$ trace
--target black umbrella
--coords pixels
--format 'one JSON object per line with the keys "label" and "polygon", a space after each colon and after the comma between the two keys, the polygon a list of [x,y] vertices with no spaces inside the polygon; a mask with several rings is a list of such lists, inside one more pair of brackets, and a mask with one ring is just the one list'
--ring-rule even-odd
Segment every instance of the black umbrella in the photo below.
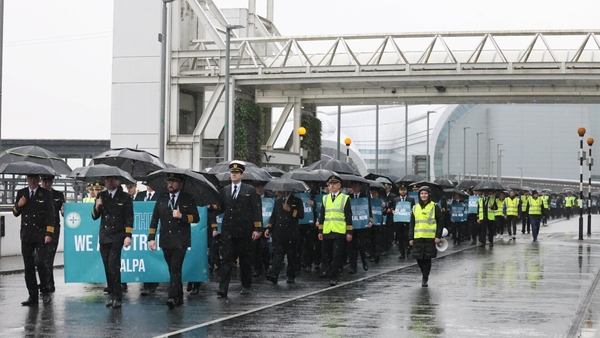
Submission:
{"label": "black umbrella", "polygon": [[508,190],[515,190],[515,192],[520,193],[522,192],[521,186],[516,184],[510,184],[507,186]]}
{"label": "black umbrella", "polygon": [[310,190],[308,186],[304,182],[297,180],[286,178],[280,178],[269,181],[264,187],[266,190],[275,191],[303,192]]}
{"label": "black umbrella", "polygon": [[438,184],[443,188],[454,188],[455,185],[451,182],[448,180],[444,178],[439,178],[434,181],[434,182]]}
{"label": "black umbrella", "polygon": [[500,191],[504,191],[505,189],[503,186],[496,181],[486,181],[478,184],[472,189],[475,190],[479,190]]}
{"label": "black umbrella", "polygon": [[302,181],[309,182],[326,182],[329,177],[333,175],[338,175],[338,173],[329,170],[321,169],[309,171],[297,170],[283,174],[282,178],[289,178]]}
{"label": "black umbrella", "polygon": [[281,177],[286,172],[276,167],[268,166],[266,167],[265,167],[260,168],[264,170],[268,173],[273,177]]}
{"label": "black umbrella", "polygon": [[378,174],[370,173],[365,176],[364,177],[369,180],[373,180],[381,183],[382,184],[391,184],[392,186],[392,192],[396,193],[398,191],[398,187],[394,182],[399,179],[398,178],[392,175],[384,175]]}
{"label": "black umbrella", "polygon": [[38,175],[57,176],[60,174],[52,168],[48,166],[31,162],[15,162],[11,163],[5,163],[0,165],[0,174],[5,174],[28,175]]}
{"label": "black umbrella", "polygon": [[316,162],[306,167],[311,170],[320,169],[324,169],[336,172],[336,173],[343,174],[359,175],[360,174],[357,168],[353,167],[351,164],[334,159],[325,159]]}
{"label": "black umbrella", "polygon": [[150,173],[147,178],[148,184],[156,191],[160,194],[168,192],[167,189],[167,179],[171,173],[183,175],[185,176],[185,180],[183,183],[182,191],[191,194],[198,206],[202,206],[212,204],[219,204],[220,200],[220,194],[216,187],[206,179],[203,175],[187,169],[177,168],[166,168]]}
{"label": "black umbrella", "polygon": [[0,155],[0,164],[19,162],[31,162],[48,166],[52,168],[61,175],[67,175],[72,171],[65,161],[56,154],[44,148],[41,147],[35,146],[26,146],[11,148],[3,151]]}
{"label": "black umbrella", "polygon": [[478,181],[470,180],[464,180],[460,182],[456,187],[460,189],[471,189],[476,186],[479,182]]}
{"label": "black umbrella", "polygon": [[[213,174],[222,173],[229,173],[229,165],[231,161],[223,161],[218,163],[207,172]],[[244,160],[245,166],[245,170],[247,171],[251,168],[257,168],[259,167],[250,162],[245,162]]]}
{"label": "black umbrella", "polygon": [[373,180],[368,180],[369,186],[371,188],[378,188],[382,190],[386,189],[385,188],[381,182]]}
{"label": "black umbrella", "polygon": [[132,177],[139,180],[144,180],[148,174],[148,173],[162,169],[168,166],[156,156],[146,151],[142,150],[126,148],[117,148],[115,149],[111,149],[98,155],[93,158],[93,165],[103,164],[117,167],[131,174]]}
{"label": "black umbrella", "polygon": [[442,190],[447,193],[458,194],[462,196],[468,197],[469,195],[467,193],[460,189],[456,188],[450,188]]}
{"label": "black umbrella", "polygon": [[136,183],[136,181],[130,174],[123,170],[117,167],[101,164],[78,168],[77,168],[71,172],[68,176],[69,177],[89,183],[100,181],[105,177],[114,176],[118,178],[121,184]]}
{"label": "black umbrella", "polygon": [[339,174],[338,176],[342,179],[343,185],[343,186],[347,187],[351,186],[352,183],[357,182],[358,182],[362,184],[367,184],[370,182],[369,181],[361,176],[352,175],[348,174]]}
{"label": "black umbrella", "polygon": [[423,181],[425,180],[422,176],[418,175],[414,175],[410,174],[412,175],[406,175],[400,179],[395,181],[396,184],[401,183],[410,183],[414,182]]}

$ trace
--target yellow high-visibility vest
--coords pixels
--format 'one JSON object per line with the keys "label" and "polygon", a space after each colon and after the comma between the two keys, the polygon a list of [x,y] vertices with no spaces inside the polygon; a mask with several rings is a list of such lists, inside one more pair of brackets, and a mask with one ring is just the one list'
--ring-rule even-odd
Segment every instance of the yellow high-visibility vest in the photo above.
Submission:
{"label": "yellow high-visibility vest", "polygon": [[506,199],[506,198],[503,200],[497,199],[496,202],[497,209],[495,212],[495,216],[503,216],[503,207],[505,203]]}
{"label": "yellow high-visibility vest", "polygon": [[510,197],[505,199],[505,203],[507,207],[507,208],[506,212],[507,216],[518,216],[518,207],[520,200],[520,199],[516,197],[514,198],[510,198]]}
{"label": "yellow high-visibility vest", "polygon": [[539,198],[535,199],[531,197],[530,196],[528,200],[529,206],[529,215],[541,215],[542,213],[542,207],[543,201]]}
{"label": "yellow high-visibility vest", "polygon": [[413,206],[413,214],[415,219],[414,236],[415,239],[420,238],[428,238],[432,239],[435,238],[437,227],[435,216],[435,208],[436,204],[433,202],[429,202],[423,209],[419,202]]}
{"label": "yellow high-visibility vest", "polygon": [[[495,220],[495,211],[490,208],[495,204],[495,198],[493,197],[488,197],[488,208],[487,212],[488,216],[488,220]],[[479,212],[478,216],[478,220],[483,220],[484,218],[484,206],[483,208],[484,201],[484,197],[483,197],[479,199],[479,209],[478,207]]]}
{"label": "yellow high-visibility vest", "polygon": [[323,204],[325,207],[325,211],[323,229],[323,234],[328,234],[332,232],[340,234],[346,234],[347,225],[346,225],[344,212],[345,206],[349,199],[348,195],[343,194],[340,193],[333,202],[330,194],[323,197]]}

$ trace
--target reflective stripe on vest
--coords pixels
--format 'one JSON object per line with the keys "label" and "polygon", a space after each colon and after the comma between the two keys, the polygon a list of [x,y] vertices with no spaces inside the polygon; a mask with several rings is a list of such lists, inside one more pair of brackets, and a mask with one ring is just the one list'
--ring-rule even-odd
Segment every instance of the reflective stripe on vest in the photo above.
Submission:
{"label": "reflective stripe on vest", "polygon": [[413,214],[415,219],[414,234],[414,238],[435,238],[437,227],[435,216],[435,208],[436,204],[433,202],[431,202],[424,207],[423,209],[419,203],[413,206]]}
{"label": "reflective stripe on vest", "polygon": [[323,196],[323,204],[325,207],[325,211],[323,229],[323,234],[328,234],[332,232],[342,234],[346,234],[346,227],[345,216],[344,212],[345,206],[349,198],[347,195],[340,193],[333,202],[330,194]]}
{"label": "reflective stripe on vest", "polygon": [[540,198],[536,199],[533,199],[531,196],[528,201],[529,205],[529,215],[541,215],[542,213],[542,201]]}
{"label": "reflective stripe on vest", "polygon": [[[495,211],[491,209],[491,206],[493,206],[495,202],[495,200],[493,197],[489,197],[488,200],[488,208],[487,212],[488,216],[488,220],[495,220]],[[478,220],[483,220],[484,218],[484,209],[483,205],[484,201],[484,197],[479,200],[479,208]]]}
{"label": "reflective stripe on vest", "polygon": [[506,199],[502,200],[498,199],[496,201],[497,210],[495,210],[495,216],[503,216],[503,209],[504,203]]}
{"label": "reflective stripe on vest", "polygon": [[545,195],[546,196],[540,196],[541,199],[543,203],[545,209],[548,209],[549,207],[549,196]]}
{"label": "reflective stripe on vest", "polygon": [[507,212],[506,210],[507,216],[518,216],[518,205],[520,200],[519,199],[515,197],[516,198],[509,198],[505,199],[505,201],[507,208]]}

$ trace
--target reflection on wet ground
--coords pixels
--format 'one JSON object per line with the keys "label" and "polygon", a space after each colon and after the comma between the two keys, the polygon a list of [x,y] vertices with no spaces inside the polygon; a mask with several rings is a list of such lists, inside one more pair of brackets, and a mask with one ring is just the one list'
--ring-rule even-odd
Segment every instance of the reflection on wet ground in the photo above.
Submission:
{"label": "reflection on wet ground", "polygon": [[[255,283],[249,296],[239,295],[240,283],[233,284],[228,300],[217,299],[215,293],[217,285],[214,281],[203,286],[199,296],[187,296],[184,306],[169,311],[165,305],[166,289],[163,285],[157,294],[140,298],[137,284],[130,285],[121,310],[105,309],[102,286],[81,284],[58,285],[53,304],[36,308],[24,308],[19,305],[27,296],[22,274],[0,276],[0,337],[26,336],[39,337],[149,337],[182,330],[178,337],[340,337],[357,336],[380,337],[541,337],[565,337],[572,327],[583,336],[592,337],[598,334],[600,295],[589,291],[600,271],[600,241],[590,239],[584,242],[573,240],[573,236],[560,233],[561,224],[552,224],[543,230],[539,242],[534,243],[524,235],[516,241],[498,241],[494,248],[462,247],[460,252],[451,247],[441,258],[434,261],[428,289],[420,287],[420,271],[413,261],[399,261],[396,255],[391,255],[367,272],[351,276],[345,275],[342,281],[355,280],[351,283],[329,289],[326,280],[318,278],[315,272],[301,275],[293,286],[281,282],[276,286],[261,279]],[[62,270],[56,270],[56,280],[62,279]]]}

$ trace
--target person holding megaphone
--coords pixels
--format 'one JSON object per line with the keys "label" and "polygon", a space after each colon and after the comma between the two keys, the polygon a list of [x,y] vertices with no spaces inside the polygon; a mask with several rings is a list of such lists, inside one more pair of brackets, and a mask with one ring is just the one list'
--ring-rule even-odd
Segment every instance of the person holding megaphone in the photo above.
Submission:
{"label": "person holding megaphone", "polygon": [[437,250],[436,245],[442,237],[443,227],[443,217],[439,206],[431,200],[431,191],[429,187],[425,186],[418,189],[419,197],[419,201],[413,208],[408,236],[409,244],[412,248],[410,253],[410,257],[416,259],[422,273],[422,287],[428,287],[428,280],[432,264],[432,259],[437,256]]}

